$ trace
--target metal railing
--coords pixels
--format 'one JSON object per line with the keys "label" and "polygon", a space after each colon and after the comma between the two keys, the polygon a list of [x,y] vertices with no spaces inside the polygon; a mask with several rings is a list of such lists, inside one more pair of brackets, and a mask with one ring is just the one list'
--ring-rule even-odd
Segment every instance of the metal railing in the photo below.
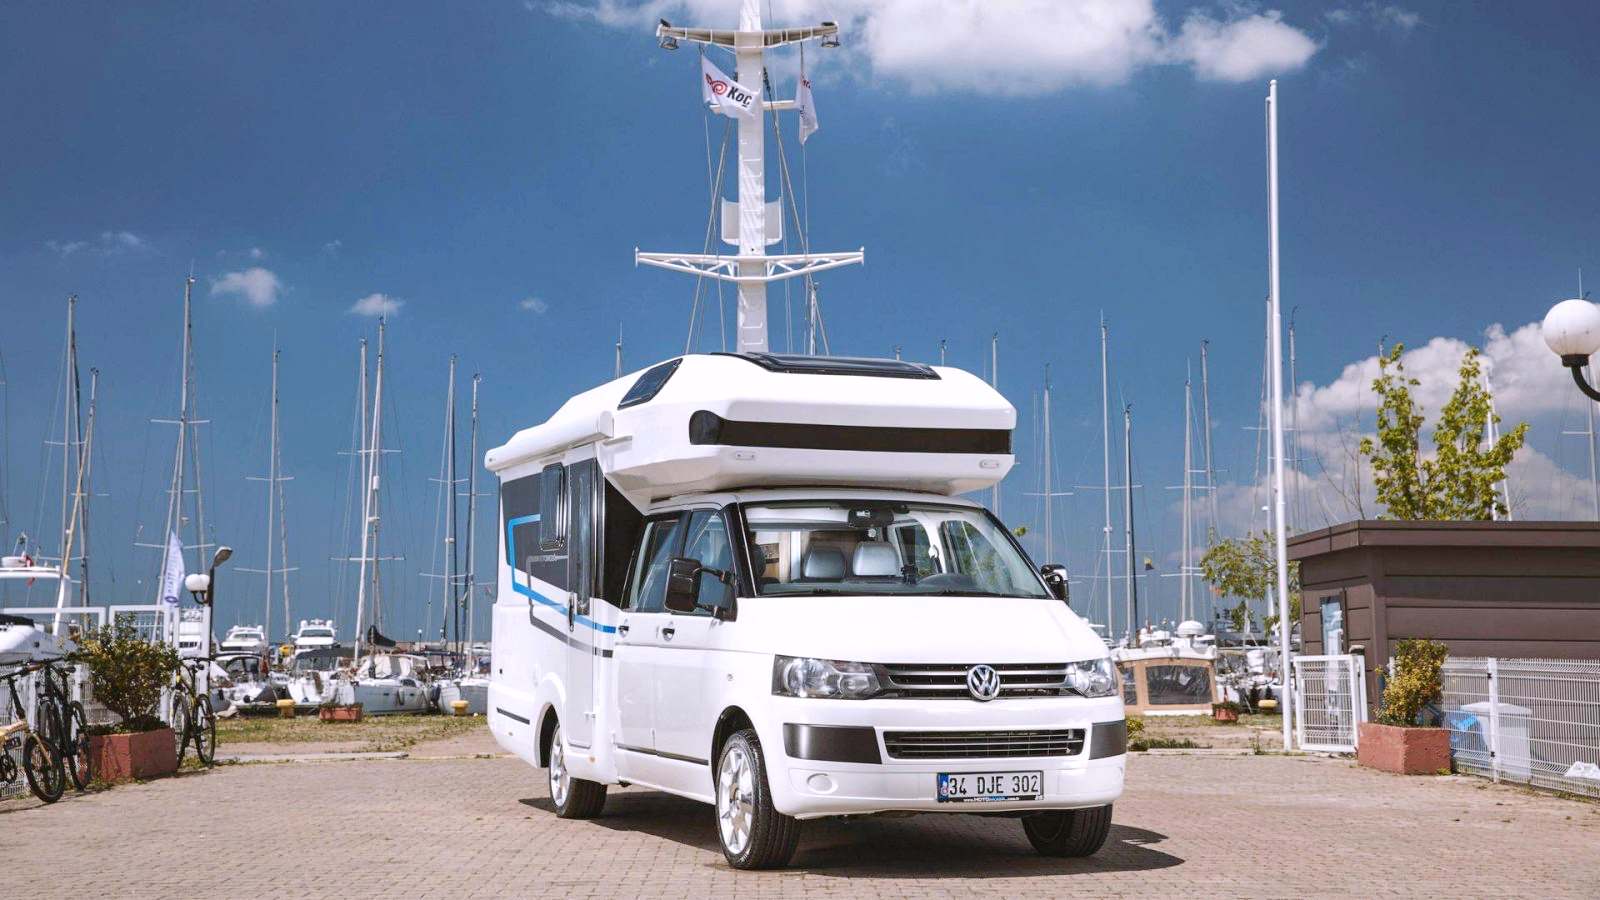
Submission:
{"label": "metal railing", "polygon": [[1452,657],[1443,665],[1442,722],[1451,732],[1452,757],[1457,771],[1600,799],[1600,661]]}
{"label": "metal railing", "polygon": [[1293,693],[1295,704],[1295,743],[1301,750],[1354,753],[1358,745],[1359,724],[1368,720],[1363,657],[1355,655],[1302,655],[1291,658],[1294,671]]}

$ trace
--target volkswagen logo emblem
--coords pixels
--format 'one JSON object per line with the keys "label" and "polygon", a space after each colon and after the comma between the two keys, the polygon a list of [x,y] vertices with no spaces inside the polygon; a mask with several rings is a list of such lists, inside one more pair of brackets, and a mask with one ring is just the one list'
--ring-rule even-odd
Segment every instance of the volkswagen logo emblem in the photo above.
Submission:
{"label": "volkswagen logo emblem", "polygon": [[980,701],[985,702],[995,699],[999,694],[1001,687],[1001,680],[998,672],[992,667],[986,664],[980,664],[971,667],[967,672],[966,681],[968,689],[974,699]]}

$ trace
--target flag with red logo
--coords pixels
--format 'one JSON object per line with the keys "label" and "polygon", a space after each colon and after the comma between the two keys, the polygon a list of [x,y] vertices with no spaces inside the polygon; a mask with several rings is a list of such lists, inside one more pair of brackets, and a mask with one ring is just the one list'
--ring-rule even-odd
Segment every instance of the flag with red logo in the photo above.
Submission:
{"label": "flag with red logo", "polygon": [[702,99],[715,112],[732,117],[755,117],[760,109],[760,90],[751,90],[724,73],[707,58],[702,55]]}

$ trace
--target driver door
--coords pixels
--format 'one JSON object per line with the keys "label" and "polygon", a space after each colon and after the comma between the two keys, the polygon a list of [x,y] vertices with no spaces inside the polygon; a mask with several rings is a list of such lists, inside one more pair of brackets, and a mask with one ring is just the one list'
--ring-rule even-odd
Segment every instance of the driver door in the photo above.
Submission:
{"label": "driver door", "polygon": [[[721,645],[721,632],[733,624],[717,619],[708,609],[702,608],[690,613],[668,613],[662,626],[655,691],[658,714],[655,731],[658,753],[665,758],[707,766],[714,722],[720,711],[721,694],[717,687],[723,678],[716,646]],[[735,575],[733,547],[725,515],[718,509],[691,510],[685,519],[683,550],[677,555],[698,560],[703,567],[727,573],[727,583],[709,572],[702,575],[698,601],[702,607],[729,607],[733,603]],[[685,784],[687,789],[704,791],[705,784]]]}

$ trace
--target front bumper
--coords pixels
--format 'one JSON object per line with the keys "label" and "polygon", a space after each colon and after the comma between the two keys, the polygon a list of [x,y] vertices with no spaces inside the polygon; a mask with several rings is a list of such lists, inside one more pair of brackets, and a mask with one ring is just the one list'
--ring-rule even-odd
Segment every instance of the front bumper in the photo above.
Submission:
{"label": "front bumper", "polygon": [[[1120,697],[1098,699],[1064,698],[1060,700],[1026,699],[977,704],[954,701],[825,701],[787,698],[773,704],[781,720],[760,728],[773,798],[778,811],[799,819],[896,811],[968,813],[1018,812],[1100,806],[1114,802],[1123,791],[1125,754],[1125,720]],[[1082,750],[1069,756],[997,757],[966,759],[898,759],[889,755],[883,733],[900,730],[959,732],[1071,728],[1085,730]],[[938,773],[1041,771],[1043,795],[1035,800],[950,803],[937,800]]]}

